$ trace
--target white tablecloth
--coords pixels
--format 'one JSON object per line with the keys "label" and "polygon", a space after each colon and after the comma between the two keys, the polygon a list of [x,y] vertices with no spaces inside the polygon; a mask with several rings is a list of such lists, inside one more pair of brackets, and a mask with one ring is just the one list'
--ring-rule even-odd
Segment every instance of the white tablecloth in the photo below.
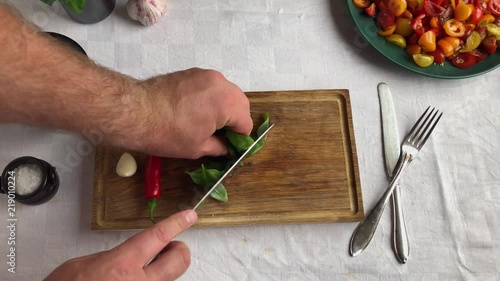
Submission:
{"label": "white tablecloth", "polygon": [[[382,81],[387,82],[393,91],[401,135],[405,132],[429,104],[438,107],[446,113],[418,160],[414,162],[402,180],[404,203],[411,246],[410,261],[405,265],[398,264],[393,254],[390,241],[391,227],[389,212],[385,213],[371,244],[360,256],[353,258],[348,255],[348,242],[357,223],[339,223],[191,229],[178,238],[188,244],[192,252],[192,265],[182,280],[500,280],[500,76],[500,69],[475,78],[460,80],[438,80],[411,73],[391,63],[362,40],[351,19],[343,0],[306,0],[296,1],[274,0],[170,0],[168,13],[156,26],[144,27],[133,22],[127,16],[123,0],[119,0],[113,14],[103,22],[92,25],[81,25],[71,20],[56,2],[51,9],[36,0],[7,0],[19,9],[25,17],[47,31],[59,32],[76,40],[96,62],[113,69],[141,78],[196,66],[218,69],[245,91],[335,88],[346,88],[350,91],[364,205],[367,210],[374,205],[387,183],[384,169],[379,106],[376,85]],[[16,125],[0,125],[0,168],[18,156],[30,155],[44,159],[56,166],[63,177],[61,187],[55,198],[46,204],[34,207],[17,205],[17,274],[7,273],[7,232],[4,226],[0,232],[0,280],[40,280],[61,263],[70,258],[108,249],[130,237],[134,232],[94,232],[90,230],[91,200],[94,158],[92,154],[68,161],[67,156],[76,150],[83,137],[64,132]],[[3,195],[0,199],[0,222],[7,224],[7,199]]]}

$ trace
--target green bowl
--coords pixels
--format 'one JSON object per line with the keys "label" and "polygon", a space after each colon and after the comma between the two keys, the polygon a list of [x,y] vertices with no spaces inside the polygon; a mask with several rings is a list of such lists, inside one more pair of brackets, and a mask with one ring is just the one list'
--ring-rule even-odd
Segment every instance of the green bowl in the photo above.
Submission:
{"label": "green bowl", "polygon": [[365,15],[363,10],[355,6],[352,0],[346,0],[348,7],[350,13],[361,34],[373,47],[390,60],[400,66],[416,73],[436,78],[449,79],[462,79],[477,76],[493,70],[500,66],[500,50],[494,54],[489,56],[481,62],[476,64],[469,68],[465,69],[456,68],[447,61],[443,65],[434,64],[426,68],[422,68],[415,64],[412,58],[401,48],[385,40],[385,38],[377,34],[377,28],[374,19]]}

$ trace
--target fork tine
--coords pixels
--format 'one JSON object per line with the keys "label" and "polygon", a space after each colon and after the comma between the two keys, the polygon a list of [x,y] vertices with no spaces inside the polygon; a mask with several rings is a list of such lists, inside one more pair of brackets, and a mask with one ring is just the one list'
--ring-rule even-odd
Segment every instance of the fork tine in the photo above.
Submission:
{"label": "fork tine", "polygon": [[407,135],[408,137],[406,139],[407,142],[410,142],[411,138],[412,140],[414,136],[414,132],[420,125],[421,120],[422,120],[430,108],[430,105],[424,112],[421,116],[417,121],[410,131]]}
{"label": "fork tine", "polygon": [[[429,120],[430,117],[432,122],[432,118],[434,118],[433,114],[435,115],[436,113],[434,113],[435,110],[433,107],[424,120],[420,125],[418,129],[415,133],[412,139],[411,143],[415,145],[421,138],[423,134],[427,130],[428,126],[425,125],[428,124]],[[424,129],[423,131],[421,130]]]}
{"label": "fork tine", "polygon": [[[427,133],[425,137],[419,142],[417,146],[419,150],[423,145],[424,145],[429,137],[433,131],[435,127],[441,118],[443,114],[442,111],[430,129]],[[431,121],[428,126],[433,122]],[[438,112],[437,110],[436,115]],[[434,120],[434,115],[433,118]],[[427,131],[427,128],[426,129]]]}

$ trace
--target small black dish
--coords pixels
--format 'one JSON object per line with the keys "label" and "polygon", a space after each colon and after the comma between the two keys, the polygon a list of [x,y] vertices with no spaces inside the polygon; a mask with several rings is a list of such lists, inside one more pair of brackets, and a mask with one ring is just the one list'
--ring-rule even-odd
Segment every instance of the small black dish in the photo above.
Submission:
{"label": "small black dish", "polygon": [[25,195],[20,195],[16,193],[14,200],[20,203],[28,205],[37,205],[45,203],[51,199],[57,193],[59,186],[59,177],[55,168],[48,163],[46,161],[29,156],[24,156],[14,160],[8,164],[2,173],[0,180],[0,193],[9,194],[9,198],[13,192],[8,190],[15,183],[16,175],[11,175],[20,165],[31,164],[38,166],[41,172],[41,180],[39,185],[32,193]]}
{"label": "small black dish", "polygon": [[54,38],[59,40],[69,45],[79,52],[87,56],[87,55],[83,48],[76,42],[72,39],[64,35],[58,33],[52,32],[44,32],[50,35]]}

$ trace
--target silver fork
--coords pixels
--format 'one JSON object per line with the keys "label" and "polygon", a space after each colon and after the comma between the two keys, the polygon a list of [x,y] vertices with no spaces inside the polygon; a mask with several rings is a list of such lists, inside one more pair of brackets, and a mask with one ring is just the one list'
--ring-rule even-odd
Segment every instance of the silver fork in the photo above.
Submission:
{"label": "silver fork", "polygon": [[394,175],[387,189],[374,207],[370,212],[359,224],[355,230],[350,241],[350,255],[355,256],[362,252],[368,246],[375,232],[384,209],[403,172],[408,166],[417,156],[442,116],[442,112],[438,115],[439,111],[434,108],[430,109],[430,105],[424,112],[404,139],[401,149],[400,158],[396,166]]}

